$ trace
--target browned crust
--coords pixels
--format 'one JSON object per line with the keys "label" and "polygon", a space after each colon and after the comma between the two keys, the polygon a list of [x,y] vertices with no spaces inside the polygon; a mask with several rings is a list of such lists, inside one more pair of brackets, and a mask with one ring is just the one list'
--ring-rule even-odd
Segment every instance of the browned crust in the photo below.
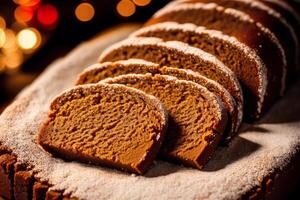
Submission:
{"label": "browned crust", "polygon": [[24,163],[18,162],[17,157],[9,149],[5,147],[0,144],[0,199],[2,198],[8,200],[12,199],[19,200],[24,200],[28,199],[39,200],[45,199],[50,200],[62,199],[65,200],[74,200],[78,198],[70,198],[70,196],[64,195],[62,191],[53,191],[49,190],[50,185],[46,183],[43,183],[34,177],[34,173],[29,169],[32,168]]}

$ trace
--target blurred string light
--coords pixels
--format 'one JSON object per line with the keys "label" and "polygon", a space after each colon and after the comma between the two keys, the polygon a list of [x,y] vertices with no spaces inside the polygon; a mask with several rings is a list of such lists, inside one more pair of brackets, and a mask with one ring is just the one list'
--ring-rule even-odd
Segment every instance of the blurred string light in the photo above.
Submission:
{"label": "blurred string light", "polygon": [[28,29],[24,29],[18,33],[17,37],[18,45],[19,45],[21,49],[27,50],[31,50],[35,49],[39,47],[41,43],[41,36],[39,32],[36,29],[32,28],[26,28]]}
{"label": "blurred string light", "polygon": [[5,32],[1,27],[0,29],[0,47],[1,49],[4,45],[6,41],[6,36]]}
{"label": "blurred string light", "polygon": [[49,29],[53,29],[56,25],[58,21],[59,16],[58,11],[56,7],[50,4],[45,4],[41,6],[40,6],[37,11],[37,18],[39,23],[45,28]]}
{"label": "blurred string light", "polygon": [[12,0],[17,4],[18,4],[22,6],[29,7],[33,7],[31,8],[38,6],[40,4],[40,0]]}
{"label": "blurred string light", "polygon": [[14,50],[17,48],[16,37],[14,31],[10,29],[6,29],[5,31],[5,35],[6,39],[4,44],[3,47],[3,51],[7,51],[5,52],[9,51]]}
{"label": "blurred string light", "polygon": [[6,23],[4,18],[0,16],[0,28],[5,29],[6,27]]}
{"label": "blurred string light", "polygon": [[[4,17],[0,16],[0,73],[7,70],[12,71],[16,71],[28,56],[41,46],[43,39],[41,33],[37,29],[39,29],[44,29],[43,36],[49,30],[55,28],[58,23],[59,19],[59,13],[56,7],[49,3],[45,3],[41,0],[13,0],[17,5],[13,13],[15,20],[8,26]],[[38,28],[33,28],[29,26],[33,25]]]}
{"label": "blurred string light", "polygon": [[5,56],[4,59],[5,64],[7,68],[11,69],[9,70],[14,70],[16,69],[22,64],[23,60],[23,55],[22,51],[18,50],[15,51],[10,53],[9,56]]}
{"label": "blurred string light", "polygon": [[34,14],[34,10],[28,9],[27,8],[22,6],[19,6],[15,9],[14,14],[14,15],[17,21],[21,23],[25,23],[31,21],[33,18]]}
{"label": "blurred string light", "polygon": [[138,6],[145,6],[151,3],[151,0],[133,0],[134,3]]}
{"label": "blurred string light", "polygon": [[136,6],[132,1],[128,0],[121,0],[117,5],[116,10],[117,8],[117,12],[122,16],[125,17],[129,17],[133,15],[136,11]]}
{"label": "blurred string light", "polygon": [[93,6],[89,3],[82,3],[78,5],[75,10],[75,15],[78,20],[84,22],[90,21],[94,16],[95,14],[95,10]]}

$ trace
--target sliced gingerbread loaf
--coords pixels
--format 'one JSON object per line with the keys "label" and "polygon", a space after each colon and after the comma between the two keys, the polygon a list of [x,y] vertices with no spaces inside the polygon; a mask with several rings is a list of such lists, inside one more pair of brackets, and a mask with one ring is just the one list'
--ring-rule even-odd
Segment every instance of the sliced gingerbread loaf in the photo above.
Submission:
{"label": "sliced gingerbread loaf", "polygon": [[137,38],[129,38],[113,45],[104,51],[98,60],[102,62],[124,60],[132,58],[141,59],[156,63],[162,66],[172,67],[176,68],[189,69],[199,73],[200,74],[221,84],[234,98],[236,102],[238,111],[242,114],[243,108],[243,92],[235,74],[226,66],[214,56],[199,49],[190,46],[184,43],[176,41],[164,42],[158,38],[135,37]]}
{"label": "sliced gingerbread loaf", "polygon": [[143,60],[137,59],[130,59],[128,60],[102,63],[93,65],[82,72],[79,76],[77,81],[77,85],[93,83],[96,83],[106,78],[121,75],[133,73],[134,74],[144,74],[148,73],[155,74],[170,75],[175,77],[181,80],[185,80],[192,81],[201,85],[207,88],[211,92],[218,96],[222,102],[228,113],[228,124],[224,133],[223,138],[224,141],[227,142],[236,134],[241,124],[242,118],[242,113],[238,112],[235,101],[228,91],[222,86],[215,81],[207,78],[194,71],[168,67],[161,66],[157,64]]}
{"label": "sliced gingerbread loaf", "polygon": [[240,41],[256,51],[267,67],[268,79],[268,84],[266,102],[263,112],[265,111],[285,92],[286,70],[287,65],[284,51],[276,36],[268,29],[260,23],[254,21],[250,16],[243,12],[234,9],[221,7],[214,3],[210,3],[206,4],[202,3],[183,3],[178,5],[170,5],[156,13],[148,22],[145,26],[162,22],[173,21],[180,23],[193,23],[199,26],[203,26],[209,29],[219,30],[227,34],[235,37]]}
{"label": "sliced gingerbread loaf", "polygon": [[47,151],[56,156],[64,158],[68,160],[74,160],[106,166],[108,166],[134,173],[143,174],[148,170],[156,156],[161,146],[167,125],[168,116],[166,111],[159,100],[138,90],[120,85],[96,84],[89,84],[91,85],[78,86],[64,92],[56,98],[51,105],[48,119],[42,128],[38,136],[38,143]]}
{"label": "sliced gingerbread loaf", "polygon": [[180,3],[195,3],[199,2],[204,3],[211,3],[213,2],[217,4],[226,8],[233,8],[242,11],[246,13],[255,21],[260,23],[271,31],[277,36],[285,51],[287,59],[287,81],[289,82],[292,76],[295,72],[295,66],[299,65],[298,59],[299,53],[298,38],[294,29],[290,24],[280,13],[263,3],[258,1],[248,0],[186,0],[182,1],[174,1]]}
{"label": "sliced gingerbread loaf", "polygon": [[263,62],[254,50],[245,45],[237,40],[236,38],[226,35],[219,31],[210,30],[191,24],[179,24],[175,22],[164,22],[145,27],[133,33],[131,36],[136,37],[157,37],[162,39],[165,41],[171,41],[176,40],[184,42],[190,45],[201,49],[216,56],[220,60],[235,73],[241,84],[243,89],[245,105],[244,110],[245,116],[260,116],[265,103],[266,88],[268,83],[267,78],[267,72],[266,67]]}
{"label": "sliced gingerbread loaf", "polygon": [[170,114],[168,130],[160,154],[164,158],[170,161],[178,162],[182,164],[200,169],[206,164],[213,154],[221,139],[227,123],[227,113],[219,98],[202,86],[190,81],[179,80],[173,76],[144,74],[146,75],[133,74],[129,74],[103,80],[103,82],[113,84],[122,84],[139,89],[158,98],[164,105]]}

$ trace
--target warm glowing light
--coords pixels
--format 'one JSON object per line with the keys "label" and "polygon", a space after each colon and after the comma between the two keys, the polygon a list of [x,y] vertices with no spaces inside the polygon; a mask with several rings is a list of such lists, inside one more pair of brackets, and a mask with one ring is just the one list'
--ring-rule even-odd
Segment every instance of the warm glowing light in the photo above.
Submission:
{"label": "warm glowing light", "polygon": [[5,29],[6,27],[6,22],[4,18],[0,16],[0,28]]}
{"label": "warm glowing light", "polygon": [[75,15],[77,18],[79,20],[84,22],[89,21],[93,18],[95,14],[95,10],[93,6],[89,3],[82,3],[78,5],[75,10]]}
{"label": "warm glowing light", "polygon": [[27,22],[31,20],[32,20],[34,13],[34,11],[21,6],[18,6],[15,10],[14,15],[17,21],[22,23],[23,22]]}
{"label": "warm glowing light", "polygon": [[133,0],[134,3],[138,6],[144,6],[148,5],[151,1],[152,0]]}
{"label": "warm glowing light", "polygon": [[15,34],[12,30],[8,29],[6,29],[5,32],[6,37],[5,44],[4,42],[3,48],[8,49],[13,49],[11,48],[15,49],[16,45],[16,38]]}
{"label": "warm glowing light", "polygon": [[5,70],[5,64],[3,56],[0,54],[0,73]]}
{"label": "warm glowing light", "polygon": [[32,7],[37,6],[40,2],[40,0],[13,0],[15,3],[20,5],[28,7]]}
{"label": "warm glowing light", "polygon": [[19,67],[22,63],[24,58],[23,57],[23,53],[19,50],[16,51],[11,53],[10,53],[8,57],[7,55],[4,59],[6,67],[12,70],[13,70]]}
{"label": "warm glowing light", "polygon": [[0,28],[0,48],[3,47],[6,41],[6,35],[4,30]]}
{"label": "warm glowing light", "polygon": [[117,11],[120,15],[124,17],[128,17],[134,14],[136,10],[136,6],[135,5],[132,1],[128,0],[121,0],[117,5]]}
{"label": "warm glowing light", "polygon": [[44,26],[49,28],[53,28],[56,24],[58,22],[58,18],[59,16],[57,8],[50,4],[46,4],[38,8],[37,17],[38,21]]}
{"label": "warm glowing light", "polygon": [[39,32],[36,29],[32,28],[27,28],[29,29],[24,29],[18,33],[17,38],[18,43],[21,48],[25,50],[35,49],[39,47],[41,43],[41,36]]}

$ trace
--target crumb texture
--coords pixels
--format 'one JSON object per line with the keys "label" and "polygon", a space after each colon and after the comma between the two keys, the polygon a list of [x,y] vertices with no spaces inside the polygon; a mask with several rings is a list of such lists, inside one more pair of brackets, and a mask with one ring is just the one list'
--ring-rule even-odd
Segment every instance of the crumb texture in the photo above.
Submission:
{"label": "crumb texture", "polygon": [[98,84],[92,85],[79,86],[62,94],[54,100],[52,104],[49,119],[43,128],[39,136],[39,142],[45,149],[58,156],[72,160],[80,160],[97,164],[111,166],[137,173],[143,173],[148,169],[157,153],[164,136],[164,132],[166,124],[166,115],[164,111],[155,106],[161,103],[157,100],[152,100],[145,94],[140,94],[124,86]]}
{"label": "crumb texture", "polygon": [[105,83],[111,83],[122,84],[139,89],[158,98],[165,106],[170,115],[170,124],[167,133],[164,145],[162,147],[161,152],[162,156],[170,159],[177,160],[187,165],[199,168],[202,168],[208,159],[206,154],[212,155],[216,146],[219,142],[227,121],[227,117],[224,109],[223,104],[219,103],[218,98],[203,87],[192,82],[179,80],[171,76],[161,75],[123,75],[115,78],[104,80]]}
{"label": "crumb texture", "polygon": [[238,111],[236,107],[236,102],[230,94],[226,89],[216,82],[201,75],[191,70],[187,70],[169,67],[160,66],[160,65],[143,60],[139,59],[130,59],[128,60],[123,60],[116,62],[108,62],[100,64],[93,65],[89,67],[81,73],[77,81],[77,84],[83,84],[96,83],[106,78],[113,77],[126,74],[144,74],[148,73],[155,74],[168,75],[173,76],[181,80],[185,80],[192,81],[201,85],[207,88],[211,92],[220,98],[229,115],[229,118],[226,132],[224,134],[224,138],[229,139],[236,134],[239,127],[241,123],[242,115]]}

